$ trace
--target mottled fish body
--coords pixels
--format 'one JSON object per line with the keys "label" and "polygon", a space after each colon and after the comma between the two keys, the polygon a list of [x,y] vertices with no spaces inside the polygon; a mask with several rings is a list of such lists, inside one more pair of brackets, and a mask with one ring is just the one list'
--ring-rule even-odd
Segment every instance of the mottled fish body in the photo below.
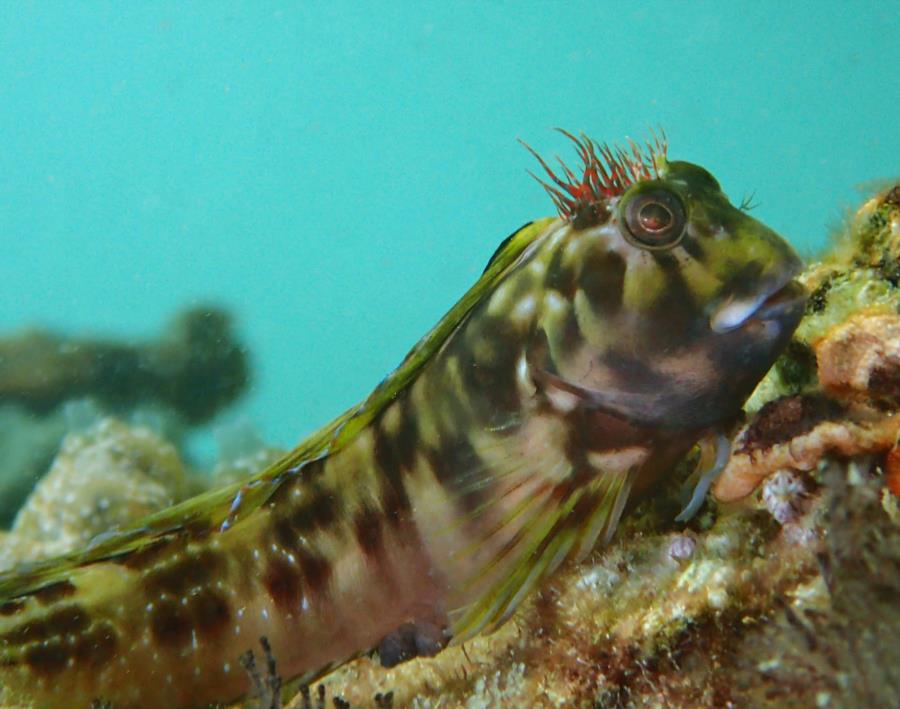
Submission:
{"label": "mottled fish body", "polygon": [[646,152],[606,152],[587,139],[577,139],[584,175],[557,179],[550,190],[562,216],[528,224],[503,243],[480,280],[367,400],[306,441],[285,459],[244,485],[199,497],[66,558],[0,577],[0,683],[11,700],[41,707],[86,706],[99,699],[118,707],[187,707],[236,700],[250,688],[239,658],[266,637],[284,678],[311,678],[353,657],[377,648],[384,665],[435,653],[446,645],[503,622],[533,588],[566,559],[580,557],[611,535],[629,499],[649,490],[698,440],[732,418],[789,338],[803,309],[803,292],[791,282],[800,262],[781,238],[730,204],[709,172],[688,163],[666,162],[662,144]]}

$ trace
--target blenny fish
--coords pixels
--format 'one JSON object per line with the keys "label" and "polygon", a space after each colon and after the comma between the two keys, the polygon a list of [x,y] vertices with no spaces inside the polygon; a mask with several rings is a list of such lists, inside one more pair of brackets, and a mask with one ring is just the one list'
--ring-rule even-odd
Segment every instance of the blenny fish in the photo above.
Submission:
{"label": "blenny fish", "polygon": [[282,460],[247,482],[192,499],[126,529],[101,536],[83,551],[0,575],[0,682],[8,702],[43,707],[189,707],[238,700],[251,686],[238,658],[265,638],[285,680],[307,681],[356,656],[377,651],[384,666],[427,655],[505,622],[526,596],[564,561],[583,557],[611,535],[629,502],[650,491],[698,441],[715,440],[787,343],[802,314],[806,294],[794,280],[802,263],[786,241],[729,201],[712,174],[695,164],[668,160],[665,138],[617,149],[569,133],[578,154],[578,167],[540,165],[559,216],[531,221],[502,242],[477,282],[368,398],[307,439]]}

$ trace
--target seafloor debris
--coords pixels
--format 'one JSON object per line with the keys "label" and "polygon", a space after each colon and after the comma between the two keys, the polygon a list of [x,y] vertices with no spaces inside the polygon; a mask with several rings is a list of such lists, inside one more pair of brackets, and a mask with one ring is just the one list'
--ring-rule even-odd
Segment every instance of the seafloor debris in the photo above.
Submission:
{"label": "seafloor debris", "polygon": [[765,507],[780,524],[784,525],[796,521],[801,516],[808,492],[807,487],[800,476],[789,470],[782,470],[767,478],[762,488],[761,496]]}
{"label": "seafloor debris", "polygon": [[34,412],[47,413],[66,400],[89,396],[109,410],[130,410],[140,402],[156,402],[179,412],[190,422],[205,421],[242,392],[248,382],[248,367],[244,348],[235,340],[230,317],[219,309],[192,309],[179,316],[157,341],[136,345],[105,341],[68,339],[42,331],[32,331],[0,341],[0,402],[17,403]]}

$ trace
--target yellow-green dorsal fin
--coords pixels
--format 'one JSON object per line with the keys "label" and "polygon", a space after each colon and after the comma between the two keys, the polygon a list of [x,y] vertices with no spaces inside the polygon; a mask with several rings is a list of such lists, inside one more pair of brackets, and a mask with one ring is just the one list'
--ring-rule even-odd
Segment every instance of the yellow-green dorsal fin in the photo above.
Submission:
{"label": "yellow-green dorsal fin", "polygon": [[476,282],[429,332],[419,340],[406,356],[400,365],[384,379],[356,410],[339,432],[335,443],[342,446],[371,421],[404,389],[413,381],[422,368],[440,348],[473,308],[491,291],[515,263],[529,245],[545,232],[547,226],[557,220],[553,218],[543,218],[525,225],[504,240],[491,258],[485,270]]}
{"label": "yellow-green dorsal fin", "polygon": [[140,520],[126,528],[101,535],[85,548],[56,558],[30,563],[0,574],[0,601],[23,595],[53,583],[66,580],[72,567],[126,554],[141,548],[161,536],[195,530],[219,530],[233,518],[246,516],[265,502],[288,476],[302,473],[303,464],[341,449],[403,390],[407,387],[477,303],[489,294],[523,253],[556,218],[544,218],[525,225],[503,241],[478,280],[447,313],[411,350],[400,365],[381,382],[367,398],[306,438],[291,452],[248,480],[202,494]]}

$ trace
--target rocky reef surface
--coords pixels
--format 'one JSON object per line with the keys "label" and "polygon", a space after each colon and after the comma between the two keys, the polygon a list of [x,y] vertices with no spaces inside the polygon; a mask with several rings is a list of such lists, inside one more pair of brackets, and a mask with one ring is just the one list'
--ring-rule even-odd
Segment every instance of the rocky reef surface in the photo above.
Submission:
{"label": "rocky reef surface", "polygon": [[[559,572],[500,629],[430,657],[383,669],[377,657],[363,657],[330,673],[314,686],[285,691],[264,642],[243,660],[256,688],[246,707],[408,706],[421,708],[514,706],[669,707],[897,707],[900,681],[900,425],[900,185],[871,198],[851,217],[827,254],[808,268],[802,278],[812,294],[804,319],[791,344],[747,404],[745,418],[732,433],[731,458],[700,513],[687,526],[675,522],[697,454],[682,464],[667,488],[643,502],[626,517],[609,546]],[[70,434],[47,474],[18,512],[13,528],[0,538],[0,568],[77,547],[98,533],[183,498],[199,486],[171,444],[146,429],[106,419],[85,431]],[[260,452],[223,463],[220,480],[231,480],[263,466],[272,455],[259,445]]]}

